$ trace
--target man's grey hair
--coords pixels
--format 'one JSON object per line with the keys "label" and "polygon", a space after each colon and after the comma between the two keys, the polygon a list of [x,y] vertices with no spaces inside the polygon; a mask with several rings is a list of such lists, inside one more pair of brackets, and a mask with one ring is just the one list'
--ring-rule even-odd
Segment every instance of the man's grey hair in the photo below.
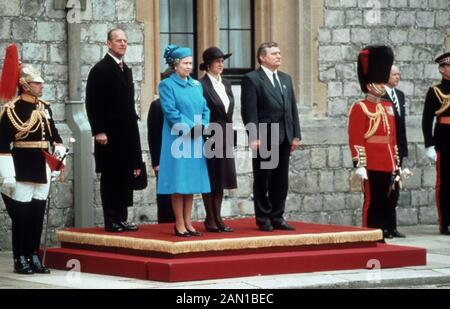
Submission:
{"label": "man's grey hair", "polygon": [[260,64],[261,64],[261,60],[260,58],[261,56],[265,56],[267,53],[267,49],[274,47],[278,47],[278,44],[275,42],[263,42],[259,47],[257,51],[257,59],[259,63]]}
{"label": "man's grey hair", "polygon": [[117,31],[121,31],[125,33],[125,31],[123,29],[119,28],[112,28],[112,29],[108,31],[107,35],[107,39],[108,41],[112,41],[112,37],[113,33]]}

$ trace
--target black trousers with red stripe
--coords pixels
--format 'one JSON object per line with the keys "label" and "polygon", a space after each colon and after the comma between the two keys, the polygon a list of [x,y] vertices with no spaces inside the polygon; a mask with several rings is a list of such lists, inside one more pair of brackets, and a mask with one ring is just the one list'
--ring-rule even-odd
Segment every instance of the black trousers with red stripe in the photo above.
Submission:
{"label": "black trousers with red stripe", "polygon": [[436,193],[436,202],[438,213],[440,233],[445,234],[450,234],[450,191],[449,193],[450,185],[450,149],[442,149],[438,151],[437,156],[436,168],[437,170]]}
{"label": "black trousers with red stripe", "polygon": [[378,228],[384,230],[393,230],[393,220],[396,220],[395,216],[395,209],[398,197],[398,188],[390,192],[390,188],[392,184],[392,172],[387,172],[372,171],[368,170],[368,180],[364,180],[364,196],[363,219],[363,227]]}

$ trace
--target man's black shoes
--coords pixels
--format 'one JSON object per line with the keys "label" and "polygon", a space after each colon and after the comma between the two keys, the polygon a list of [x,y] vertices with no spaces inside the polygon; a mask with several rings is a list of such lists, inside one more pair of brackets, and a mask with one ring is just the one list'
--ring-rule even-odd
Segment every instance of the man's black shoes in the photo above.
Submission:
{"label": "man's black shoes", "polygon": [[123,220],[123,222],[119,222],[119,226],[125,231],[138,231],[138,227],[133,223],[124,222]]}
{"label": "man's black shoes", "polygon": [[274,229],[279,230],[284,230],[291,231],[295,230],[295,227],[294,227],[286,222],[287,221],[283,221],[279,223],[274,223],[272,224]]}
{"label": "man's black shoes", "polygon": [[274,229],[274,227],[270,224],[266,224],[264,225],[260,225],[259,228],[260,231],[268,232],[272,232]]}
{"label": "man's black shoes", "polygon": [[119,233],[124,232],[124,229],[120,225],[115,223],[111,223],[110,225],[105,226],[105,231],[108,232]]}
{"label": "man's black shoes", "polygon": [[390,233],[393,236],[391,237],[398,238],[406,238],[406,236],[398,231],[397,229],[393,229],[395,230],[391,230]]}

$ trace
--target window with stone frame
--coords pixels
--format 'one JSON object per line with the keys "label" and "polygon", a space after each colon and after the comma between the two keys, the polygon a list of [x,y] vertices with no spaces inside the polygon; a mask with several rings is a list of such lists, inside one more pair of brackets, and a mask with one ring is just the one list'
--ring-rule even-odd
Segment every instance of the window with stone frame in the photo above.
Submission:
{"label": "window with stone frame", "polygon": [[225,64],[224,75],[233,80],[238,80],[244,74],[252,70],[255,66],[254,47],[254,0],[220,0],[220,47],[224,53],[233,53],[233,55]]}
{"label": "window with stone frame", "polygon": [[[196,32],[196,0],[159,0],[160,36],[160,65],[161,73],[165,71],[168,67],[163,56],[165,48],[170,44],[174,44],[185,47],[190,47],[194,55],[196,54],[196,41],[197,37]],[[197,73],[194,67],[193,77],[197,76]]]}

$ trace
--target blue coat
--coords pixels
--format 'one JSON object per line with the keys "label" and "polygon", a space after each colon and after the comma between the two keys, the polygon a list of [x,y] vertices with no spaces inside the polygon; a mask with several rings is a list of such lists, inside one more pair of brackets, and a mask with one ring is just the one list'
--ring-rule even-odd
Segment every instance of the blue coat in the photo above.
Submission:
{"label": "blue coat", "polygon": [[160,160],[160,169],[158,177],[158,194],[183,194],[206,193],[210,192],[210,185],[206,161],[203,148],[204,144],[201,134],[195,138],[191,138],[191,129],[195,126],[208,126],[210,117],[210,111],[203,96],[203,90],[201,85],[198,81],[191,78],[187,80],[182,80],[177,74],[173,73],[170,77],[162,81],[159,86],[159,90],[161,105],[164,115],[164,121],[162,137],[162,144]]}

